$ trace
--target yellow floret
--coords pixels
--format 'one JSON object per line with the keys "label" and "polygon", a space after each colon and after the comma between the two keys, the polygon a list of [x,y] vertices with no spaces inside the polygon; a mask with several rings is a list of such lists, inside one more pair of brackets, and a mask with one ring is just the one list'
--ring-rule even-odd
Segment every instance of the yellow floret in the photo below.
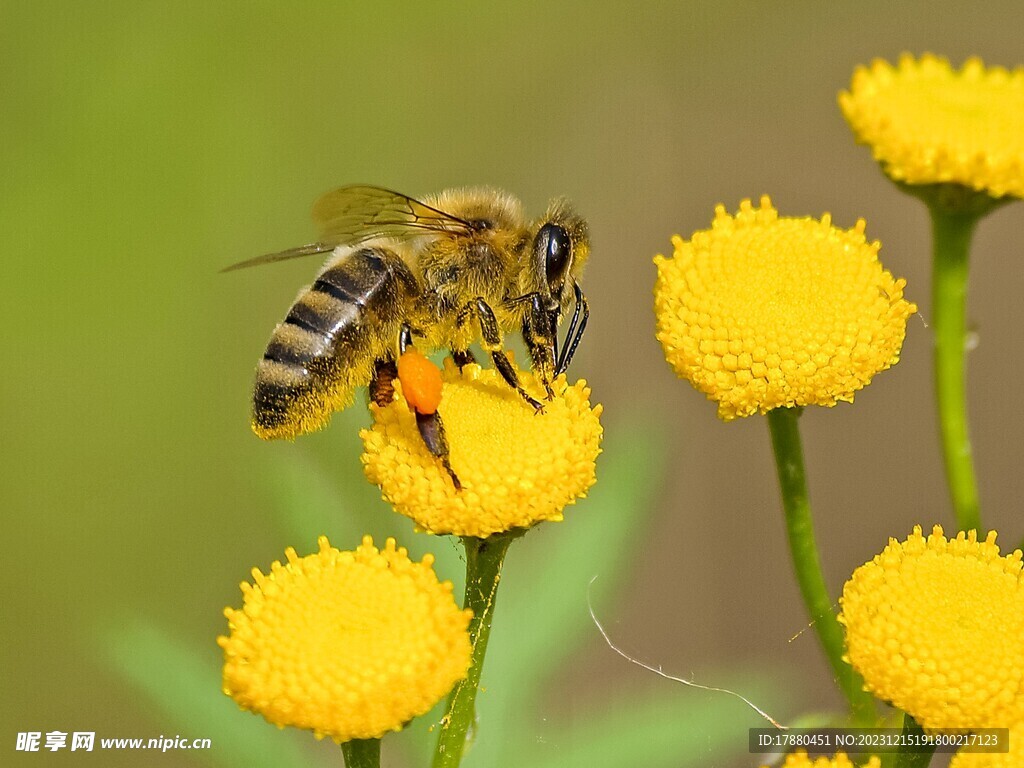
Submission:
{"label": "yellow floret", "polygon": [[956,754],[949,763],[949,768],[1024,768],[1024,722],[1020,722],[1009,728],[1009,748],[1007,752],[974,752],[962,751]]}
{"label": "yellow floret", "polygon": [[863,219],[848,231],[833,227],[828,213],[821,219],[780,217],[766,195],[757,209],[746,199],[735,218],[718,205],[711,229],[696,232],[689,241],[675,236],[673,258],[655,257],[658,273],[655,289],[657,336],[674,371],[718,403],[718,416],[727,420],[777,408],[852,401],[856,391],[868,384],[874,375],[898,362],[908,317],[917,307],[903,299],[904,280],[895,278],[878,263],[878,242],[866,242]]}
{"label": "yellow floret", "polygon": [[841,622],[846,626],[848,660],[864,678],[866,689],[910,714],[926,729],[1000,727],[1024,719],[1024,583],[1020,550],[1001,558],[994,531],[981,543],[973,530],[948,541],[938,525],[926,539],[918,525],[904,543],[892,539],[882,553],[855,571],[843,590]]}
{"label": "yellow floret", "polygon": [[[786,755],[782,768],[855,768],[854,764],[844,752],[837,752],[833,758],[822,756],[811,758],[806,751],[799,750]],[[872,756],[864,764],[864,768],[880,768],[881,763],[878,757]],[[767,765],[761,768],[769,768]]]}
{"label": "yellow floret", "polygon": [[380,737],[431,709],[468,671],[471,650],[467,627],[472,614],[456,607],[450,582],[439,582],[432,568],[433,556],[427,555],[417,564],[391,538],[379,552],[368,535],[355,551],[338,551],[321,536],[318,553],[299,558],[293,548],[286,549],[287,563],[273,562],[269,575],[253,569],[253,584],[242,583],[243,609],[226,609],[230,634],[217,640],[225,655],[223,690],[244,709],[259,713],[274,725],[311,729],[318,738],[328,736],[339,742]]}
{"label": "yellow floret", "polygon": [[960,71],[953,70],[947,60],[926,54],[917,60],[905,53],[895,67],[881,59],[855,70],[849,92],[840,93],[839,104],[859,143],[867,144],[887,174],[894,180],[911,184],[955,183],[996,197],[1024,195],[1024,69],[986,68],[978,58],[967,59]]}
{"label": "yellow floret", "polygon": [[543,400],[543,388],[534,374],[520,373],[525,387],[544,403],[544,413],[538,413],[492,369],[468,364],[461,372],[446,359],[443,390],[439,410],[447,436],[451,465],[463,487],[458,491],[439,460],[430,454],[417,428],[415,417],[400,398],[386,407],[371,406],[375,425],[361,433],[365,449],[363,460],[367,477],[381,488],[383,496],[399,512],[413,519],[419,528],[431,533],[483,537],[514,528],[524,528],[545,520],[562,520],[563,509],[585,493],[595,481],[595,463],[601,439],[600,405],[590,407],[590,391],[584,380],[570,386],[562,376],[553,382],[554,400]]}

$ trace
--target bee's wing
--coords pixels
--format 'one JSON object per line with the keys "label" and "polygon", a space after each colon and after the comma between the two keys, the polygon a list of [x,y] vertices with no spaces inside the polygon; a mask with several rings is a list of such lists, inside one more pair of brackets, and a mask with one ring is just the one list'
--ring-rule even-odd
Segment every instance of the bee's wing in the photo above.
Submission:
{"label": "bee's wing", "polygon": [[387,189],[366,185],[353,185],[337,189],[320,197],[313,206],[312,217],[321,234],[321,241],[279,252],[263,255],[226,267],[223,272],[286,260],[329,251],[338,245],[358,243],[378,236],[397,237],[410,237],[427,231],[467,233],[473,228],[468,222],[429,206],[412,198]]}
{"label": "bee's wing", "polygon": [[228,272],[244,268],[277,262],[333,250],[334,245],[323,242],[317,242],[282,251],[258,256],[229,266],[221,270],[221,272]]}
{"label": "bee's wing", "polygon": [[354,185],[340,188],[322,196],[313,206],[312,217],[319,230],[322,242],[338,244],[356,243],[376,236],[407,237],[429,231],[467,233],[473,229],[468,222],[434,208],[405,195],[383,188],[365,185]]}

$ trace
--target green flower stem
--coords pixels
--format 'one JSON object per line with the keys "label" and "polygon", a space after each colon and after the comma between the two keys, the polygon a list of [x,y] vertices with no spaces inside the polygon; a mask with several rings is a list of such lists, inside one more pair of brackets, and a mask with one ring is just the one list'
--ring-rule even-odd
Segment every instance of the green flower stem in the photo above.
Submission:
{"label": "green flower stem", "polygon": [[346,768],[380,768],[380,739],[364,739],[362,740],[354,740],[342,743],[341,747]]}
{"label": "green flower stem", "polygon": [[460,764],[467,741],[467,734],[471,733],[475,723],[475,703],[491,627],[501,569],[506,553],[512,541],[524,533],[522,528],[484,538],[463,537],[467,568],[464,607],[474,610],[469,629],[472,648],[472,658],[467,677],[458,683],[450,695],[446,714],[442,721],[433,764],[434,768],[455,768]]}
{"label": "green flower stem", "polygon": [[[892,764],[892,768],[927,768],[933,756],[934,748],[929,749],[918,746],[912,749],[908,748],[901,748],[895,754],[895,758]],[[924,730],[910,714],[904,713],[902,732],[905,736],[911,736],[914,738],[904,739],[908,742],[919,741],[924,734]]]}
{"label": "green flower stem", "polygon": [[784,509],[791,555],[800,590],[818,636],[840,688],[848,703],[855,722],[862,725],[874,725],[876,714],[873,697],[863,690],[863,679],[842,657],[844,653],[844,635],[833,608],[833,603],[825,583],[819,560],[809,502],[798,422],[801,409],[777,408],[768,412],[768,418]]}
{"label": "green flower stem", "polygon": [[966,306],[969,252],[973,232],[982,217],[1015,199],[1008,196],[997,198],[955,183],[914,185],[896,182],[901,190],[923,201],[928,207],[932,221],[933,249],[932,321],[935,338],[935,387],[944,462],[957,525],[960,530],[976,529],[981,534],[979,503],[966,415]]}
{"label": "green flower stem", "polygon": [[971,211],[964,213],[946,210],[935,204],[930,204],[933,234],[933,294],[932,321],[935,337],[935,353],[934,372],[938,413],[946,473],[958,528],[962,530],[980,529],[979,502],[966,414],[965,358],[966,332],[966,305],[969,249],[972,236],[981,214]]}

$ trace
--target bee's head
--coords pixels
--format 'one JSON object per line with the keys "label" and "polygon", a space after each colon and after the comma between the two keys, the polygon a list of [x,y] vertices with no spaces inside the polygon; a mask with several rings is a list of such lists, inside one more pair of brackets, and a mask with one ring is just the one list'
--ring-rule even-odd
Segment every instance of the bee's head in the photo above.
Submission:
{"label": "bee's head", "polygon": [[533,259],[538,275],[543,277],[542,284],[546,287],[554,308],[564,310],[568,305],[573,294],[573,283],[580,275],[590,249],[587,223],[563,200],[556,200],[551,205],[545,218],[537,230],[533,245]]}

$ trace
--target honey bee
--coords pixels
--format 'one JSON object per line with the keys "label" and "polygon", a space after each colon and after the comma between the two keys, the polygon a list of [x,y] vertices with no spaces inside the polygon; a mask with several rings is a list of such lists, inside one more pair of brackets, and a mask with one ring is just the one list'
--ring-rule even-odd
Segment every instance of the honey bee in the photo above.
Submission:
{"label": "honey bee", "polygon": [[[313,206],[313,218],[321,236],[317,242],[232,265],[229,270],[320,253],[331,253],[311,286],[302,289],[282,323],[276,326],[257,370],[253,398],[252,428],[261,439],[289,438],[324,427],[334,412],[350,405],[356,388],[368,385],[371,399],[381,405],[391,402],[399,357],[412,343],[427,350],[447,348],[460,367],[473,360],[469,345],[478,339],[504,380],[538,411],[543,404],[526,392],[506,354],[504,334],[520,332],[550,399],[552,379],[567,369],[586,327],[590,310],[577,281],[590,250],[587,225],[565,200],[553,200],[543,218],[530,222],[519,201],[507,193],[487,188],[450,190],[419,200],[383,188],[361,185],[343,187],[322,196]],[[447,448],[438,416],[416,413],[428,448],[447,463]],[[575,303],[564,347],[559,351],[557,332],[559,321]]]}

